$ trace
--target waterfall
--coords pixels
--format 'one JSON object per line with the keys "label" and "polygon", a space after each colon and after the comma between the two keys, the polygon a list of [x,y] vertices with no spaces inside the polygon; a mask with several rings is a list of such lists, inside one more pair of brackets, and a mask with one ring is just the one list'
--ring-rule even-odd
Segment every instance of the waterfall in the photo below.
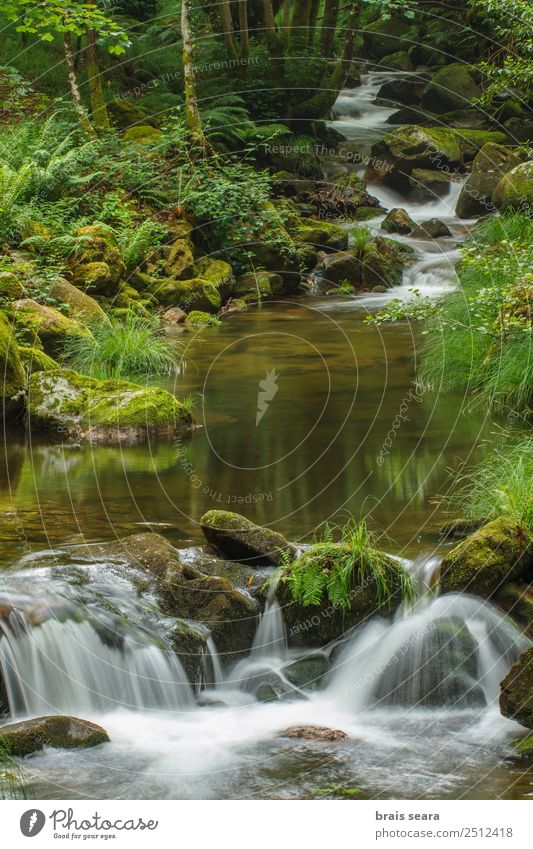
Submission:
{"label": "waterfall", "polygon": [[282,658],[286,656],[287,650],[287,638],[285,625],[281,609],[274,591],[268,596],[254,639],[252,647],[251,658],[255,660],[262,658]]}
{"label": "waterfall", "polygon": [[0,640],[0,665],[11,710],[14,716],[59,713],[90,714],[119,707],[172,710],[190,705],[192,701],[191,688],[180,662],[175,655],[148,641],[142,633],[134,631],[116,645],[112,644],[113,635],[99,634],[89,621],[68,620],[63,622],[51,619],[36,627],[30,627],[27,623],[15,630],[4,623]]}
{"label": "waterfall", "polygon": [[512,663],[529,644],[526,637],[488,602],[462,594],[450,594],[435,598],[423,597],[413,609],[404,610],[393,622],[374,620],[356,632],[340,656],[329,691],[340,705],[357,714],[373,709],[388,706],[414,707],[481,708],[497,701],[500,681]]}

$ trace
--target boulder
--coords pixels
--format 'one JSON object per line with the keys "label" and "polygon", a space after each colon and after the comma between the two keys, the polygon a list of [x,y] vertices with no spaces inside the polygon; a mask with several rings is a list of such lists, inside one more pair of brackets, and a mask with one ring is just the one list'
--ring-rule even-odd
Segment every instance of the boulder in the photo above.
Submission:
{"label": "boulder", "polygon": [[388,233],[396,233],[406,235],[416,228],[416,224],[410,217],[406,211],[400,208],[392,208],[389,212],[381,224],[381,229]]}
{"label": "boulder", "polygon": [[404,106],[415,106],[420,103],[424,89],[427,81],[418,76],[409,78],[389,80],[384,83],[380,88],[377,95],[376,100],[379,104],[389,105],[390,104],[400,104]]}
{"label": "boulder", "polygon": [[258,526],[240,514],[227,511],[211,510],[201,517],[200,521],[203,532],[208,542],[213,545],[229,558],[259,566],[269,565],[278,566],[283,562],[284,558],[293,558],[296,553],[296,547],[290,543],[280,534],[268,528]]}
{"label": "boulder", "polygon": [[530,648],[521,654],[517,661],[512,665],[506,677],[501,681],[499,702],[501,713],[505,716],[518,722],[528,728],[533,728],[533,648]]}
{"label": "boulder", "polygon": [[27,423],[31,430],[47,432],[66,441],[70,440],[113,443],[142,441],[150,437],[170,437],[190,429],[192,424],[190,413],[168,392],[158,387],[137,385],[126,381],[114,380],[101,380],[81,375],[71,370],[58,370],[33,373],[29,382],[27,409]]}
{"label": "boulder", "polygon": [[366,290],[373,289],[377,286],[384,286],[388,288],[400,284],[404,269],[407,263],[411,258],[413,252],[409,247],[397,241],[383,237],[377,237],[366,244],[361,262],[361,287]]}
{"label": "boulder", "polygon": [[528,161],[515,167],[503,176],[498,182],[492,194],[492,202],[497,209],[502,210],[521,207],[530,208],[533,203],[533,161]]}
{"label": "boulder", "polygon": [[23,408],[23,397],[26,381],[26,377],[20,357],[16,339],[6,318],[0,312],[0,366],[2,397],[2,415],[8,418],[18,413]]}
{"label": "boulder", "polygon": [[323,684],[329,669],[329,664],[325,655],[319,654],[314,654],[295,661],[282,669],[284,677],[294,686],[303,689],[315,690],[320,688]]}
{"label": "boulder", "polygon": [[350,549],[345,543],[320,543],[303,553],[294,565],[289,565],[282,575],[277,587],[277,598],[282,607],[290,642],[313,647],[321,647],[337,639],[352,628],[365,622],[374,615],[389,616],[399,607],[404,598],[405,588],[410,585],[410,579],[403,567],[395,560],[384,554],[380,554],[380,586],[376,584],[375,572],[366,562],[354,563],[351,572],[347,602],[347,606],[333,605],[324,593],[319,603],[304,605],[301,600],[294,598],[291,588],[290,579],[292,569],[296,567],[301,575],[302,569],[321,567],[328,571],[332,568],[332,564],[350,556]]}
{"label": "boulder", "polygon": [[492,195],[501,178],[507,173],[520,164],[520,157],[506,146],[489,142],[483,146],[474,158],[471,172],[461,190],[456,207],[456,214],[461,218],[472,218],[489,213],[494,210]]}
{"label": "boulder", "polygon": [[[188,623],[195,629],[195,623],[201,623],[209,629],[223,662],[233,661],[241,654],[250,650],[256,631],[260,609],[259,603],[248,593],[237,588],[227,578],[205,574],[181,559],[180,552],[161,536],[154,533],[143,533],[124,538],[115,542],[80,549],[92,558],[108,556],[124,560],[137,568],[142,568],[153,577],[157,596],[160,606],[167,615],[193,621]],[[180,656],[186,651],[181,623],[177,621],[175,634],[170,636]],[[199,645],[196,638],[191,668],[198,667],[194,655]],[[189,632],[187,639],[193,639]]]}
{"label": "boulder", "polygon": [[75,319],[68,318],[56,308],[39,303],[32,299],[23,299],[10,304],[10,314],[19,334],[23,334],[29,345],[41,347],[50,354],[60,353],[68,337],[82,337],[91,335],[88,328]]}
{"label": "boulder", "polygon": [[287,738],[293,738],[309,740],[320,740],[331,741],[344,740],[348,739],[348,734],[342,730],[329,728],[324,726],[308,725],[303,726],[292,726],[285,730],[279,733],[278,737]]}
{"label": "boulder", "polygon": [[364,49],[369,56],[378,60],[402,50],[407,50],[411,43],[418,42],[420,29],[412,22],[400,16],[392,16],[387,19],[380,19],[367,25],[362,33]]}
{"label": "boulder", "polygon": [[87,225],[76,230],[75,235],[81,239],[81,250],[71,259],[70,266],[74,284],[84,291],[88,291],[107,296],[112,296],[118,291],[120,284],[126,277],[126,269],[115,237],[110,229],[102,225]]}
{"label": "boulder", "polygon": [[221,295],[217,288],[199,277],[186,280],[179,280],[168,278],[158,278],[153,280],[150,285],[150,292],[159,304],[169,307],[177,306],[187,312],[193,310],[200,310],[204,312],[217,313],[222,304]]}
{"label": "boulder", "polygon": [[329,252],[333,252],[345,250],[348,246],[348,234],[346,229],[334,223],[322,221],[305,221],[300,223],[296,227],[290,228],[290,232],[296,242],[312,245],[318,250]]}
{"label": "boulder", "polygon": [[362,273],[360,260],[351,252],[344,251],[322,256],[319,264],[316,270],[319,280],[329,284],[337,285],[346,282],[351,284],[356,288],[360,288]]}
{"label": "boulder", "polygon": [[4,744],[12,756],[25,756],[41,750],[45,747],[50,747],[64,749],[82,749],[91,748],[109,741],[109,736],[103,728],[89,721],[69,716],[46,716],[0,726],[0,744]]}
{"label": "boulder", "polygon": [[460,63],[452,63],[438,70],[434,75],[424,91],[421,104],[423,109],[427,109],[435,113],[440,114],[463,108],[481,95],[481,90],[474,79],[475,71],[468,66]]}
{"label": "boulder", "polygon": [[521,625],[528,635],[533,636],[533,587],[524,584],[512,583],[504,585],[496,594],[494,599],[498,606],[511,616],[517,622]]}
{"label": "boulder", "polygon": [[165,271],[168,276],[177,279],[184,279],[196,276],[195,265],[194,248],[191,236],[192,228],[189,224],[184,224],[178,228],[178,236],[169,248],[165,263]]}
{"label": "boulder", "polygon": [[181,325],[185,322],[187,315],[185,311],[178,307],[172,307],[165,310],[161,315],[161,320],[166,326],[170,326]]}
{"label": "boulder", "polygon": [[452,235],[450,230],[443,222],[436,218],[432,218],[427,221],[423,222],[414,229],[411,234],[412,237],[418,239],[434,239],[444,237],[449,237]]}
{"label": "boulder", "polygon": [[49,295],[59,303],[67,306],[69,317],[73,317],[83,323],[90,324],[93,322],[104,322],[108,320],[105,312],[95,299],[85,293],[62,278],[57,278],[50,287],[49,291]]}
{"label": "boulder", "polygon": [[18,351],[20,359],[27,373],[31,375],[35,372],[59,370],[61,368],[59,364],[41,350],[37,348],[28,346],[19,346]]}
{"label": "boulder", "polygon": [[158,129],[148,124],[140,124],[126,129],[123,135],[123,139],[125,143],[133,143],[142,144],[158,142],[162,137],[162,132]]}
{"label": "boulder", "polygon": [[25,288],[18,278],[13,272],[3,271],[0,274],[0,304],[6,303],[24,298],[26,294]]}
{"label": "boulder", "polygon": [[241,298],[246,302],[255,302],[270,298],[274,295],[281,295],[284,287],[283,278],[275,272],[261,271],[245,273],[238,277],[235,288],[235,294],[237,298]]}
{"label": "boulder", "polygon": [[414,66],[407,51],[403,50],[398,50],[395,52],[387,55],[378,62],[380,66],[386,69],[410,72],[414,71]]}
{"label": "boulder", "polygon": [[204,687],[213,683],[213,671],[207,666],[208,648],[208,629],[183,619],[176,619],[170,630],[169,641],[174,651],[178,657],[184,669],[189,680],[197,692]]}
{"label": "boulder", "polygon": [[524,525],[511,518],[501,517],[487,524],[466,538],[442,560],[440,584],[443,592],[469,592],[485,597],[491,597],[507,583],[520,579],[530,580],[533,576],[533,543],[531,535]]}
{"label": "boulder", "polygon": [[445,171],[429,169],[416,168],[411,171],[408,182],[411,188],[410,197],[416,201],[432,201],[437,197],[441,197],[445,196],[449,193],[451,184],[454,178],[453,175]]}

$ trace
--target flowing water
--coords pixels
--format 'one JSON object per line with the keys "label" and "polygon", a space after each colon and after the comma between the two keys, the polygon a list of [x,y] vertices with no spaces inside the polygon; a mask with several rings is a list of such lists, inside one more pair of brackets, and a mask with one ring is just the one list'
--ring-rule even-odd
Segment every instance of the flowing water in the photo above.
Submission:
{"label": "flowing water", "polygon": [[[180,442],[116,448],[55,445],[10,434],[0,475],[1,538],[0,627],[1,700],[8,701],[16,717],[50,713],[72,713],[99,722],[110,732],[112,744],[82,752],[42,751],[24,762],[35,796],[51,798],[298,798],[320,796],[329,786],[359,787],[364,798],[525,798],[533,791],[531,776],[510,757],[509,740],[521,730],[498,713],[498,683],[527,641],[491,604],[465,595],[437,597],[424,592],[414,608],[400,611],[393,621],[374,620],[322,652],[289,648],[281,608],[271,590],[249,656],[230,669],[222,666],[212,639],[207,639],[202,678],[208,689],[192,688],[170,642],[171,625],[148,591],[139,596],[140,575],[122,562],[82,557],[74,543],[106,540],[152,528],[183,549],[202,541],[197,519],[210,507],[235,509],[304,543],[322,521],[345,511],[369,514],[384,534],[379,545],[402,557],[423,591],[432,585],[442,549],[438,532],[446,514],[435,500],[448,486],[447,469],[458,461],[479,458],[493,427],[482,410],[468,412],[462,396],[418,395],[414,382],[417,331],[406,324],[376,328],[363,321],[385,296],[305,297],[289,303],[273,303],[225,319],[221,326],[187,339],[187,367],[175,394],[200,393],[203,399],[196,417],[203,426]],[[386,189],[371,188],[385,207],[401,205],[418,221],[434,216],[447,220],[453,235],[436,243],[414,242],[418,257],[393,294],[402,296],[414,287],[434,296],[454,285],[453,265],[464,229],[454,217],[455,185],[448,196],[429,204],[407,204]],[[362,88],[341,93],[334,124],[350,138],[372,142],[386,131],[390,110],[371,103],[385,75],[365,77]],[[312,723],[338,728],[349,734],[345,741],[315,743],[279,736],[287,727]],[[307,686],[294,680],[294,666],[302,662],[328,664]],[[274,372],[276,390],[257,423],[260,383]],[[259,688],[276,686],[280,701],[258,702]]]}

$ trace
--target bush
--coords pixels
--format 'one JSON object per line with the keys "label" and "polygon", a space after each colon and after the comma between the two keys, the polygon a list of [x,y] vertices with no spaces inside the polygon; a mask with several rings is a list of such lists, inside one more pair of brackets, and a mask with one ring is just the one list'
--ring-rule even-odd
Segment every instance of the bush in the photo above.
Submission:
{"label": "bush", "polygon": [[169,339],[163,334],[158,317],[142,317],[133,312],[129,312],[124,320],[113,319],[91,326],[92,334],[85,337],[72,337],[66,342],[63,352],[63,357],[74,370],[99,379],[113,378],[117,379],[170,373],[179,369],[181,360],[177,343]]}

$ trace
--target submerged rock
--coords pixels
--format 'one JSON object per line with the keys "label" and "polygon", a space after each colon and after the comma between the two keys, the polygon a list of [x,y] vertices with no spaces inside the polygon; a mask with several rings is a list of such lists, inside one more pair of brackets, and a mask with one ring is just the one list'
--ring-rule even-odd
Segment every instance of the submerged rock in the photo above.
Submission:
{"label": "submerged rock", "polygon": [[521,654],[517,661],[512,665],[507,675],[500,684],[500,709],[503,715],[518,722],[528,728],[533,728],[533,647]]}
{"label": "submerged rock", "polygon": [[282,672],[285,677],[290,683],[299,688],[314,690],[319,689],[322,685],[329,669],[329,664],[325,655],[321,654],[315,654],[297,660],[283,668]]}
{"label": "submerged rock", "polygon": [[103,728],[89,721],[68,716],[47,716],[6,725],[0,727],[0,742],[5,745],[12,756],[27,756],[48,746],[56,748],[69,749],[91,748],[109,741],[109,736]]}
{"label": "submerged rock", "polygon": [[489,597],[493,595],[506,584],[521,578],[529,580],[533,577],[533,541],[530,533],[524,525],[511,518],[502,517],[489,523],[465,539],[444,558],[441,564],[441,587],[443,592],[467,592]]}
{"label": "submerged rock", "polygon": [[168,437],[192,428],[192,416],[169,392],[158,387],[142,386],[119,380],[100,380],[81,375],[73,370],[61,370],[35,372],[30,378],[27,403],[27,423],[31,430],[48,432],[64,440],[117,443],[122,442],[134,442],[153,437]]}
{"label": "submerged rock", "polygon": [[268,528],[258,526],[240,514],[227,511],[211,510],[202,516],[200,521],[203,532],[208,542],[217,547],[225,556],[243,562],[251,563],[259,566],[266,565],[279,566],[285,557],[293,558],[296,553],[296,547],[290,543],[280,534]]}
{"label": "submerged rock", "polygon": [[331,741],[348,739],[348,734],[342,730],[329,728],[324,726],[310,725],[294,726],[290,727],[284,731],[280,732],[278,736],[284,738],[295,738],[309,740],[324,740]]}

